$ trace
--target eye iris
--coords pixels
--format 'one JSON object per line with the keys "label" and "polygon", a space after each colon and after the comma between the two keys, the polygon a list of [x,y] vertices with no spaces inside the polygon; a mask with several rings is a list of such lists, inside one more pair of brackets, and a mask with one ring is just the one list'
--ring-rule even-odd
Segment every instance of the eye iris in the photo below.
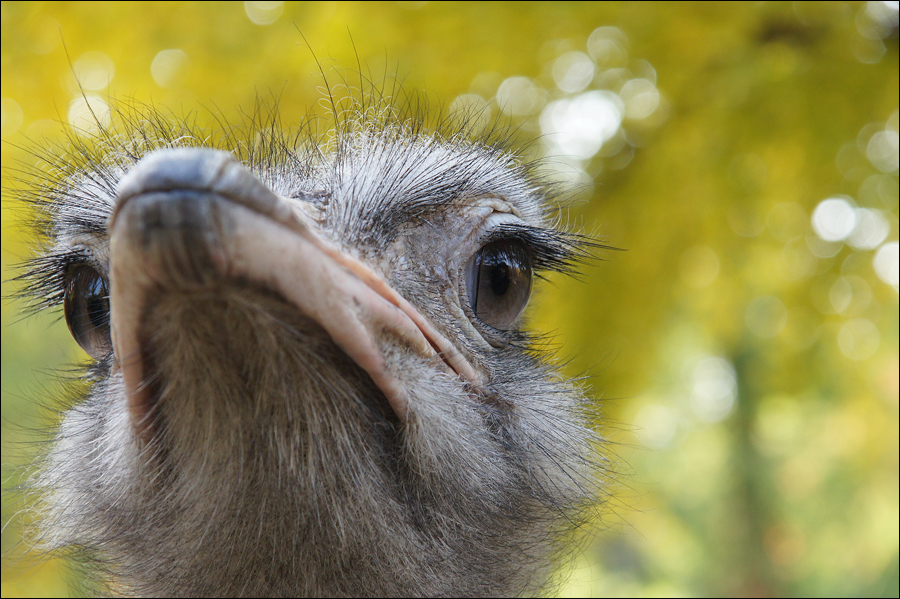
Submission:
{"label": "eye iris", "polygon": [[109,294],[107,284],[97,271],[87,265],[80,265],[72,268],[67,274],[67,279],[64,309],[66,320],[73,337],[86,352],[99,360],[111,350],[109,310]]}
{"label": "eye iris", "polygon": [[529,299],[531,286],[531,266],[527,247],[519,240],[505,240],[490,243],[481,248],[475,255],[470,263],[467,275],[467,283],[470,306],[475,315],[485,324],[498,329],[507,329],[514,325]]}

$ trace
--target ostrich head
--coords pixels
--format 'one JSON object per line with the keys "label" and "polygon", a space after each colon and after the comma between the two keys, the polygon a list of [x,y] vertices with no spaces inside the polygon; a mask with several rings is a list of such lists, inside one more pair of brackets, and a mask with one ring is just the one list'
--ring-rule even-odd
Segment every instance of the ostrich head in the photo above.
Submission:
{"label": "ostrich head", "polygon": [[540,345],[519,326],[535,278],[545,271],[563,271],[584,255],[584,239],[559,227],[550,185],[501,143],[474,139],[463,130],[428,133],[418,119],[360,106],[355,117],[342,116],[326,143],[307,129],[293,137],[275,131],[268,123],[226,128],[217,138],[149,109],[122,110],[119,130],[102,129],[90,140],[72,134],[68,148],[45,156],[48,166],[24,196],[39,205],[48,244],[25,277],[41,306],[61,305],[73,337],[92,358],[78,399],[63,415],[51,448],[33,482],[45,517],[41,537],[49,548],[72,548],[115,592],[144,595],[506,595],[539,591],[570,534],[597,502],[596,436],[589,430],[585,396],[556,370]]}

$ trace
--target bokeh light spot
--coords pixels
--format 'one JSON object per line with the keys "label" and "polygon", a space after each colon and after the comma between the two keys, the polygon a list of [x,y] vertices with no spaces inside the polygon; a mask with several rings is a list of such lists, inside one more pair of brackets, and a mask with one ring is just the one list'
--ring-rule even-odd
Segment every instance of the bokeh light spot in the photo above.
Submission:
{"label": "bokeh light spot", "polygon": [[624,84],[619,94],[625,105],[625,117],[632,119],[643,119],[648,117],[653,114],[660,104],[660,94],[653,83],[644,79],[633,79]]}
{"label": "bokeh light spot", "polygon": [[669,444],[675,435],[676,430],[675,415],[671,409],[661,404],[652,404],[642,408],[635,417],[635,426],[639,437],[645,446],[653,448],[660,448]]}
{"label": "bokeh light spot", "polygon": [[526,116],[537,112],[544,105],[546,92],[527,77],[518,76],[508,78],[501,83],[497,91],[496,98],[502,112],[512,116]]}
{"label": "bokeh light spot", "polygon": [[873,266],[879,278],[886,283],[892,286],[896,291],[900,286],[900,244],[896,241],[884,244],[877,252],[873,260]]}
{"label": "bokeh light spot", "polygon": [[473,79],[469,87],[470,92],[484,98],[491,98],[495,97],[500,85],[503,81],[503,77],[495,71],[485,71],[477,74]]}
{"label": "bokeh light spot", "polygon": [[76,98],[69,103],[67,114],[68,122],[78,134],[88,137],[95,136],[103,128],[109,127],[111,120],[110,108],[106,102],[98,96],[88,94],[88,96]]}
{"label": "bokeh light spot", "polygon": [[73,67],[74,75],[82,90],[98,91],[105,89],[113,78],[115,73],[115,66],[113,61],[104,53],[97,51],[91,51],[83,54],[74,62]]}
{"label": "bokeh light spot", "polygon": [[839,253],[843,246],[842,242],[832,242],[823,240],[817,235],[809,234],[806,238],[807,246],[814,255],[819,258],[829,258],[833,257]]}
{"label": "bokeh light spot", "polygon": [[570,99],[561,99],[547,105],[540,117],[541,128],[547,142],[556,150],[554,153],[570,155],[583,159],[589,159],[597,153],[605,141],[613,137],[619,129],[623,116],[624,106],[618,95],[607,91],[590,91]]}
{"label": "bokeh light spot", "polygon": [[846,316],[861,312],[869,305],[872,299],[871,289],[863,278],[853,275],[837,278],[831,288],[829,295],[832,306],[836,312]]}
{"label": "bokeh light spot", "polygon": [[778,263],[779,271],[785,279],[793,281],[802,280],[807,278],[812,275],[817,264],[817,259],[808,248],[804,240],[794,240],[784,244]]}
{"label": "bokeh light spot", "polygon": [[855,209],[848,200],[840,197],[833,197],[820,202],[815,209],[812,216],[812,226],[821,239],[828,241],[840,241],[847,237],[853,230],[856,224],[856,218]]}
{"label": "bokeh light spot", "polygon": [[879,1],[867,1],[862,9],[857,13],[856,20],[857,28],[861,35],[872,40],[879,40],[889,36],[897,28],[898,16],[898,1]]}
{"label": "bokeh light spot", "polygon": [[848,358],[858,361],[866,360],[874,355],[880,345],[880,334],[876,326],[869,319],[859,318],[846,322],[841,328],[838,335],[838,341],[840,349]]}
{"label": "bokeh light spot", "polygon": [[581,91],[590,84],[594,77],[595,69],[593,62],[585,53],[576,51],[564,54],[555,61],[552,70],[554,81],[561,90],[568,93],[576,93]]}
{"label": "bokeh light spot", "polygon": [[887,130],[876,133],[872,136],[866,149],[866,154],[871,163],[880,171],[888,173],[897,172],[900,167],[900,135],[895,131]]}
{"label": "bokeh light spot", "polygon": [[15,133],[22,125],[24,116],[23,111],[19,104],[14,100],[10,98],[2,98],[0,101],[0,133],[3,137],[7,137]]}
{"label": "bokeh light spot", "polygon": [[587,46],[590,55],[597,64],[603,67],[614,67],[624,65],[627,60],[627,54],[628,38],[622,30],[616,27],[604,26],[594,30],[588,38]]}
{"label": "bokeh light spot", "polygon": [[177,49],[168,49],[159,52],[152,61],[151,66],[151,74],[153,79],[160,87],[167,88],[179,87],[181,80],[181,74],[188,60],[188,56],[183,50]]}
{"label": "bokeh light spot", "polygon": [[691,397],[691,406],[694,413],[701,419],[708,422],[717,422],[726,418],[733,410],[736,400],[737,385],[734,369],[730,362],[722,358],[716,357],[711,357],[701,360],[692,372],[693,386]]}
{"label": "bokeh light spot", "polygon": [[858,208],[855,213],[856,224],[847,241],[851,246],[858,250],[870,250],[879,246],[884,240],[890,232],[890,224],[879,210],[863,208]]}
{"label": "bokeh light spot", "polygon": [[832,285],[829,295],[832,306],[835,312],[840,313],[844,311],[850,303],[852,299],[852,289],[848,280],[844,277],[839,277]]}
{"label": "bokeh light spot", "polygon": [[277,21],[283,12],[284,8],[284,1],[245,1],[244,6],[245,12],[250,21],[257,25],[269,25]]}
{"label": "bokeh light spot", "polygon": [[867,177],[861,184],[859,190],[859,198],[861,203],[869,205],[881,203],[886,209],[894,209],[898,204],[898,199],[900,199],[900,187],[898,187],[896,178],[890,175],[884,174],[875,174]]}

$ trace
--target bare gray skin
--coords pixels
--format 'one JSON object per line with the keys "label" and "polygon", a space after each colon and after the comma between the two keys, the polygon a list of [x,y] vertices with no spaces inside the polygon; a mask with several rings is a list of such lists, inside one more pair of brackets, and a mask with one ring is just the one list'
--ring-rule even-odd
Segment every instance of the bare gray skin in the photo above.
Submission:
{"label": "bare gray skin", "polygon": [[121,111],[122,125],[45,156],[52,169],[21,195],[40,206],[48,246],[26,277],[40,307],[62,304],[73,336],[93,358],[79,399],[63,416],[52,446],[33,482],[43,522],[39,535],[46,549],[69,548],[94,571],[101,590],[134,595],[254,596],[315,595],[513,595],[540,592],[576,528],[597,509],[599,461],[585,395],[553,366],[544,348],[519,328],[533,279],[540,271],[563,270],[583,256],[583,238],[559,228],[552,188],[499,143],[472,139],[462,130],[429,134],[417,123],[382,108],[377,117],[339,120],[329,144],[319,145],[308,131],[289,137],[257,123],[212,137],[146,108]]}

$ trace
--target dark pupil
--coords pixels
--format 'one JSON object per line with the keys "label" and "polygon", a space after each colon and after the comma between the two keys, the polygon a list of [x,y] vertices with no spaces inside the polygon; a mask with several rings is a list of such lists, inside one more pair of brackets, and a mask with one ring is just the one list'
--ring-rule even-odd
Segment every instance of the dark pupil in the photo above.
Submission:
{"label": "dark pupil", "polygon": [[490,283],[491,289],[496,296],[502,296],[508,291],[511,282],[509,265],[505,263],[492,265],[490,269]]}
{"label": "dark pupil", "polygon": [[86,298],[86,302],[87,314],[93,326],[99,328],[105,326],[108,322],[108,312],[107,297],[102,294],[102,287],[99,289],[92,289],[92,294]]}

